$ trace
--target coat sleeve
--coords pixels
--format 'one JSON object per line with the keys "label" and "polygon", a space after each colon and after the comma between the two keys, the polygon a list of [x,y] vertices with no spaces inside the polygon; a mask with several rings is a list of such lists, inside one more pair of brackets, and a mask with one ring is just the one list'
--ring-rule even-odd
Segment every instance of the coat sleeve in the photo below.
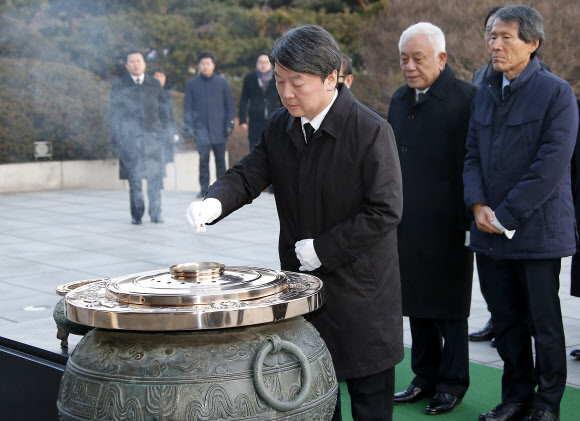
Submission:
{"label": "coat sleeve", "polygon": [[532,164],[519,181],[508,193],[505,199],[496,207],[495,212],[497,218],[508,230],[518,229],[519,224],[545,203],[553,193],[559,182],[568,170],[571,159],[576,141],[578,126],[578,114],[573,89],[568,85],[561,84],[544,120],[541,135],[541,141]]}
{"label": "coat sleeve", "polygon": [[216,198],[222,203],[222,213],[219,218],[210,224],[211,225],[218,222],[246,204],[250,204],[271,183],[270,173],[268,163],[267,142],[261,140],[252,151],[252,153],[247,155],[238,163],[212,184],[209,189],[206,198]]}
{"label": "coat sleeve", "polygon": [[249,78],[247,75],[244,79],[242,91],[239,104],[239,124],[245,124],[247,117],[247,108],[249,97]]}
{"label": "coat sleeve", "polygon": [[193,88],[190,81],[186,85],[184,98],[183,105],[183,115],[184,129],[185,133],[189,136],[193,136],[193,132],[194,124],[193,118],[194,102]]}
{"label": "coat sleeve", "polygon": [[114,83],[111,90],[110,95],[110,106],[109,110],[110,116],[110,143],[112,152],[117,155],[119,151],[121,134],[121,119],[119,111],[122,106],[122,98],[119,87],[116,83]]}
{"label": "coat sleeve", "polygon": [[224,97],[225,113],[225,117],[224,128],[234,128],[234,122],[235,112],[232,92],[228,82],[224,80],[224,85],[223,93]]}
{"label": "coat sleeve", "polygon": [[476,203],[487,205],[487,200],[485,193],[481,163],[477,130],[477,125],[474,119],[475,104],[476,100],[472,104],[470,122],[466,142],[466,153],[463,171],[464,201],[468,211],[471,212],[471,206]]}
{"label": "coat sleeve", "polygon": [[384,121],[378,125],[368,149],[359,163],[363,190],[363,199],[358,213],[327,231],[314,238],[314,248],[325,270],[332,271],[347,262],[355,260],[360,257],[364,251],[372,246],[389,232],[394,230],[401,220],[403,204],[401,171],[393,132],[389,124]]}

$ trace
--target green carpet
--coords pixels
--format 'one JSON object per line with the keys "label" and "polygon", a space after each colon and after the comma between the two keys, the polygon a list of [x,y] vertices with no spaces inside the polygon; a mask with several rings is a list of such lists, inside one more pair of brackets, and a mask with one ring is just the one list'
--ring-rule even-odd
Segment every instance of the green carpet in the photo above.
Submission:
{"label": "green carpet", "polygon": [[[470,362],[470,386],[461,404],[450,413],[437,416],[427,415],[423,412],[430,399],[426,399],[410,405],[394,406],[394,421],[436,420],[443,421],[477,421],[479,414],[489,411],[501,401],[501,380],[502,370],[476,364]],[[580,389],[567,387],[565,391],[561,405],[560,421],[575,421],[580,420]],[[411,382],[413,375],[410,366],[410,349],[405,348],[405,358],[396,368],[395,391],[405,390]],[[350,412],[350,401],[345,381],[340,384],[343,421],[353,421]],[[580,364],[580,361],[568,360],[568,364]]]}

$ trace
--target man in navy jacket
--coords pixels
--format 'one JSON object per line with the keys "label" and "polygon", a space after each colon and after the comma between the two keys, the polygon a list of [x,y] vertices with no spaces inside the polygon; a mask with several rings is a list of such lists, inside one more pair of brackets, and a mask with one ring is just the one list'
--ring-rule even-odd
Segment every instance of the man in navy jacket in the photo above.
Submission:
{"label": "man in navy jacket", "polygon": [[209,161],[210,149],[213,150],[216,166],[216,178],[220,177],[226,172],[225,157],[225,146],[229,136],[233,133],[234,121],[234,107],[231,89],[227,81],[214,73],[215,63],[213,55],[207,51],[199,54],[198,59],[200,75],[189,80],[186,86],[183,107],[184,128],[187,135],[194,138],[200,158],[199,167],[200,174],[199,179],[201,190],[197,197],[203,197],[207,191],[210,179],[209,174]]}
{"label": "man in navy jacket", "polygon": [[[465,200],[475,219],[471,227],[471,247],[476,253],[479,277],[491,312],[498,351],[504,362],[502,385],[502,402],[490,412],[480,415],[479,420],[518,420],[525,414],[524,420],[559,420],[559,408],[566,382],[566,359],[564,334],[558,293],[561,258],[576,253],[576,230],[571,190],[570,163],[575,143],[578,124],[578,113],[574,93],[570,85],[542,68],[536,56],[545,38],[542,17],[537,11],[525,6],[509,6],[499,10],[493,23],[491,37],[492,60],[495,73],[484,81],[473,102],[464,172]],[[536,360],[534,365],[531,337],[535,340]]]}

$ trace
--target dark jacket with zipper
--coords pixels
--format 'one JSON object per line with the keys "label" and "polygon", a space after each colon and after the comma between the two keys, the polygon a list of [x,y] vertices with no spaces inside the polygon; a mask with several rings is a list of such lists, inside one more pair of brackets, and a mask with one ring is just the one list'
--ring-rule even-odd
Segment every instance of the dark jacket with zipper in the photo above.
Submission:
{"label": "dark jacket with zipper", "polygon": [[570,164],[578,129],[578,112],[574,92],[568,83],[541,68],[538,58],[533,58],[523,72],[510,82],[510,95],[503,101],[501,95],[502,73],[495,73],[483,82],[474,100],[467,142],[467,153],[464,171],[465,201],[468,208],[477,203],[489,206],[495,213],[497,219],[507,230],[517,230],[511,240],[502,235],[485,233],[478,230],[474,221],[471,227],[471,249],[495,259],[539,259],[558,258],[573,255],[576,251],[576,227],[571,185]]}

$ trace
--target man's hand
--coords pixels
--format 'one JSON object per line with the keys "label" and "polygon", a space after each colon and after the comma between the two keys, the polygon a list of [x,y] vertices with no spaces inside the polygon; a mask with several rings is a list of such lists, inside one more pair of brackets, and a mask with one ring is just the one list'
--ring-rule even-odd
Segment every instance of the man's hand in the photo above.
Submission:
{"label": "man's hand", "polygon": [[222,206],[219,200],[212,198],[208,198],[203,201],[193,202],[189,205],[186,214],[188,225],[193,232],[205,232],[206,228],[205,224],[212,222],[220,216],[222,211]]}
{"label": "man's hand", "polygon": [[496,220],[492,211],[489,207],[482,204],[473,204],[472,207],[472,212],[474,216],[476,223],[478,229],[483,232],[497,234],[501,234],[503,233],[489,222]]}
{"label": "man's hand", "polygon": [[249,129],[248,128],[248,124],[246,123],[242,123],[244,124],[240,124],[240,127],[245,130]]}
{"label": "man's hand", "polygon": [[312,271],[316,269],[322,265],[317,255],[313,245],[313,239],[305,239],[295,243],[295,250],[297,257],[301,265],[298,270],[305,271]]}

